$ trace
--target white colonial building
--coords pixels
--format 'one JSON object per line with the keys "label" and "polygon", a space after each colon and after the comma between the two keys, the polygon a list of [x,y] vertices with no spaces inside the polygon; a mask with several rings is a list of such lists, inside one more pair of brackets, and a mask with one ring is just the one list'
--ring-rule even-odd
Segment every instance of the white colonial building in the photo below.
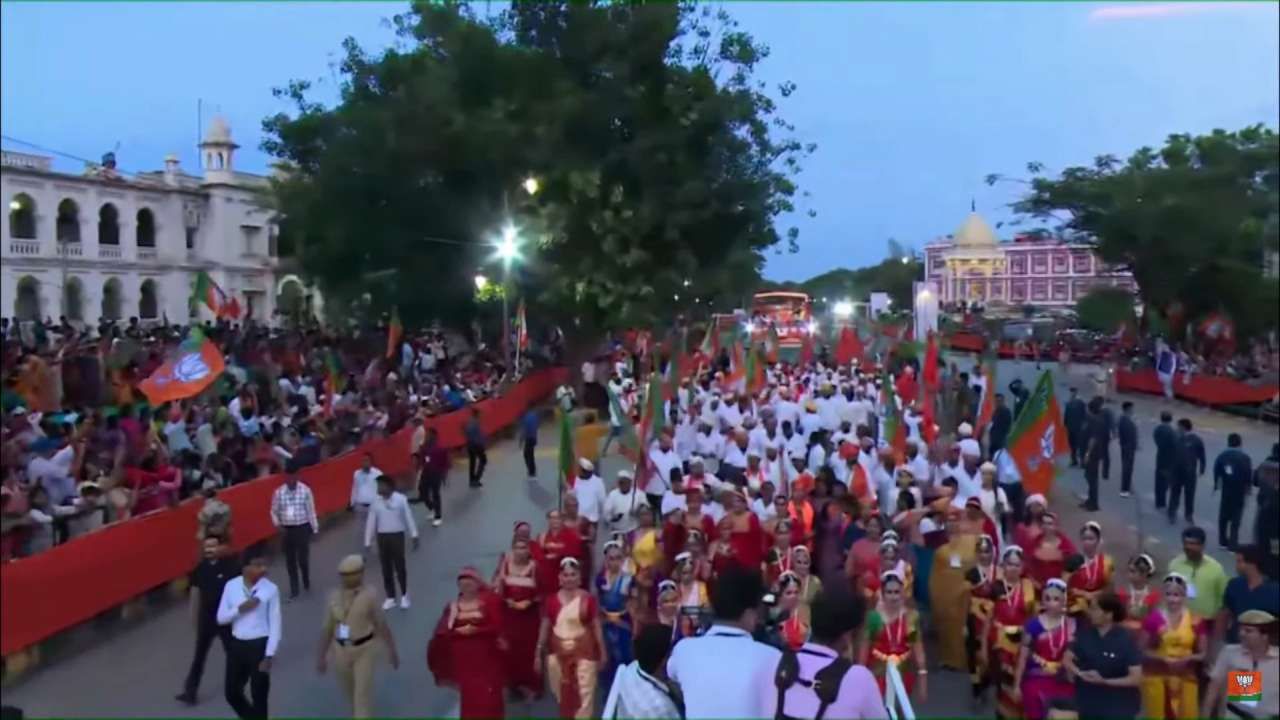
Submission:
{"label": "white colonial building", "polygon": [[[0,193],[9,210],[2,248],[3,270],[0,315],[26,320],[64,316],[74,322],[95,325],[103,319],[155,321],[167,316],[172,322],[186,322],[194,279],[203,270],[259,322],[271,321],[278,302],[300,309],[310,304],[315,293],[305,288],[299,277],[283,272],[277,253],[279,217],[263,203],[268,177],[236,171],[234,163],[237,146],[224,119],[214,117],[201,144],[201,175],[183,173],[176,156],[165,157],[163,170],[126,176],[117,171],[112,153],[80,175],[55,171],[50,157],[4,151],[0,171]],[[208,309],[200,305],[197,317],[210,318]]]}
{"label": "white colonial building", "polygon": [[1069,307],[1095,287],[1116,287],[1136,292],[1136,286],[1130,273],[1106,265],[1086,246],[1066,243],[1058,239],[1033,235],[1016,236],[1011,242],[1000,242],[987,221],[972,211],[956,232],[925,246],[925,280],[937,284],[943,305],[975,303],[987,306],[1022,306]]}

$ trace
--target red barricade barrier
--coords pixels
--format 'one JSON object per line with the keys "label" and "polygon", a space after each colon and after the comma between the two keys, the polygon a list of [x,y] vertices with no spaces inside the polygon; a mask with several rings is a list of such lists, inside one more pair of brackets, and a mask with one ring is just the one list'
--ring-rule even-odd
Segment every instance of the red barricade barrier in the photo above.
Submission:
{"label": "red barricade barrier", "polygon": [[[1176,373],[1174,380],[1173,389],[1176,396],[1202,405],[1229,405],[1262,403],[1275,397],[1280,391],[1280,386],[1273,384],[1254,385],[1226,377],[1192,375],[1188,383],[1183,373]],[[1162,395],[1163,389],[1154,368],[1135,371],[1117,370],[1115,376],[1117,390]]]}
{"label": "red barricade barrier", "polygon": [[[0,655],[11,654],[189,573],[197,558],[196,517],[201,501],[193,498],[175,507],[110,526],[37,555],[0,565]],[[410,427],[302,471],[302,477],[314,492],[318,514],[324,515],[344,510],[349,501],[352,476],[367,451],[373,453],[376,464],[387,474],[399,474],[411,468],[408,448],[414,428]],[[269,514],[270,497],[285,478],[277,474],[234,486],[220,493],[233,511],[232,540],[238,550],[275,535]],[[568,379],[567,368],[552,368],[535,372],[509,389],[503,396],[477,403],[485,433],[493,433],[513,424],[529,406],[547,396]],[[471,413],[469,408],[426,420],[427,426],[437,428],[441,444],[448,449],[464,446],[463,428]]]}

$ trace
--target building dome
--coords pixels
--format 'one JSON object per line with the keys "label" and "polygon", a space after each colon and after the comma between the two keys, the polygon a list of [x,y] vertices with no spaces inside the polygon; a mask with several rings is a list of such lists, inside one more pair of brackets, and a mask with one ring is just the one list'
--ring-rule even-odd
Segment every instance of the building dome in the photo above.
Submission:
{"label": "building dome", "polygon": [[203,144],[233,144],[229,126],[225,118],[220,115],[216,115],[212,120],[209,125],[203,140]]}
{"label": "building dome", "polygon": [[959,247],[988,248],[997,246],[999,241],[990,225],[977,212],[971,212],[961,226],[953,235],[954,244]]}

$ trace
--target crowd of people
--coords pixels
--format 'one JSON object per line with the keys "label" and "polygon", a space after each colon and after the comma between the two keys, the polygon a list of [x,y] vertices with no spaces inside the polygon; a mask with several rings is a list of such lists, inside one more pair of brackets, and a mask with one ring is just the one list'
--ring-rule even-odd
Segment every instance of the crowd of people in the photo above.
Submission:
{"label": "crowd of people", "polygon": [[211,323],[198,328],[225,356],[226,372],[202,394],[152,407],[138,387],[196,328],[166,324],[146,328],[134,318],[124,325],[105,323],[100,328],[79,330],[68,323],[3,324],[3,435],[0,468],[3,472],[0,549],[2,561],[29,556],[113,522],[164,509],[198,493],[206,496],[201,532],[226,526],[228,509],[215,500],[220,489],[268,475],[311,465],[433,415],[458,410],[498,393],[505,384],[519,377],[535,358],[526,355],[517,367],[490,351],[459,351],[466,343],[449,342],[444,332],[428,330],[402,339],[389,348],[386,323],[341,331],[315,326],[276,328],[254,324]]}
{"label": "crowd of people", "polygon": [[[883,717],[892,667],[908,697],[922,702],[928,694],[927,634],[941,667],[970,675],[974,710],[990,706],[999,717],[1220,717],[1228,674],[1274,659],[1278,585],[1262,573],[1270,558],[1260,547],[1235,543],[1238,576],[1232,580],[1204,550],[1205,532],[1190,523],[1183,531],[1183,552],[1162,569],[1145,553],[1118,562],[1106,552],[1101,524],[1090,521],[1074,532],[1062,526],[1043,495],[1024,496],[999,427],[973,428],[981,388],[956,387],[954,366],[935,389],[957,424],[934,443],[924,441],[917,415],[902,457],[883,441],[884,408],[876,374],[821,364],[771,366],[764,387],[747,394],[714,365],[686,379],[664,402],[668,420],[637,461],[607,493],[592,449],[624,448],[636,408],[649,407],[625,355],[599,384],[595,366],[585,374],[585,398],[606,398],[609,431],[589,421],[579,432],[604,444],[580,443],[576,476],[541,531],[520,522],[489,583],[472,567],[459,573],[459,599],[446,608],[431,643],[430,666],[438,682],[460,689],[463,717],[502,717],[505,694],[536,697],[549,687],[564,718],[607,717],[828,717]],[[1272,718],[1278,710],[1273,689],[1256,705],[1228,704],[1234,715]],[[1085,465],[1100,465],[1101,449],[1091,443],[1082,454]],[[1261,478],[1271,494],[1279,478],[1274,472]],[[468,668],[502,667],[501,677]],[[904,366],[892,382],[915,378]]]}

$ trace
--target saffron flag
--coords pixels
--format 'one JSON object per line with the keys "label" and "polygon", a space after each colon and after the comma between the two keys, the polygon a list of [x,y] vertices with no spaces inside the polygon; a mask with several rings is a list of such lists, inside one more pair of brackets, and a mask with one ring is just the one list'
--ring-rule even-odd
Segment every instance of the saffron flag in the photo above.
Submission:
{"label": "saffron flag", "polygon": [[996,386],[996,375],[997,357],[992,351],[990,343],[982,358],[982,396],[979,400],[979,406],[974,430],[975,436],[980,437],[984,428],[988,425],[994,414],[994,397],[997,391]]}
{"label": "saffron flag", "polygon": [[341,364],[335,350],[330,348],[326,355],[326,371],[325,388],[327,397],[326,411],[330,416],[334,412],[337,398],[340,392],[341,376]]}
{"label": "saffron flag", "polygon": [[813,333],[805,333],[803,337],[800,355],[798,359],[798,363],[800,367],[806,367],[813,362],[814,356]]}
{"label": "saffron flag", "polygon": [[936,391],[940,383],[939,349],[936,334],[931,331],[928,335],[922,374],[923,385],[926,392]]}
{"label": "saffron flag", "polygon": [[528,349],[529,345],[529,340],[525,302],[522,298],[518,304],[517,313],[517,347],[523,351]]}
{"label": "saffron flag", "polygon": [[139,384],[139,388],[147,397],[151,406],[158,406],[164,403],[187,398],[198,394],[215,382],[225,369],[225,360],[215,344],[204,337],[198,328],[192,330],[189,336],[179,347],[177,354],[158,368],[146,379]]}
{"label": "saffron flag", "polygon": [[570,414],[559,409],[560,421],[559,448],[558,463],[562,480],[566,486],[572,488],[576,477],[575,466],[572,420]]}
{"label": "saffron flag", "polygon": [[403,328],[398,311],[398,307],[393,307],[388,328],[388,335],[386,353],[386,357],[390,359],[395,357],[400,341],[403,336]]}
{"label": "saffron flag", "polygon": [[864,351],[861,340],[853,327],[847,326],[841,332],[836,350],[836,361],[838,365],[846,365],[855,360],[861,365],[864,361]]}
{"label": "saffron flag", "polygon": [[193,305],[203,303],[219,318],[228,317],[234,319],[238,319],[240,315],[240,308],[237,300],[233,297],[229,297],[206,272],[202,271],[197,275],[190,301]]}
{"label": "saffron flag", "polygon": [[1045,370],[1010,432],[1007,445],[1010,455],[1018,466],[1026,493],[1047,494],[1054,478],[1056,458],[1070,451],[1067,434],[1062,421],[1062,414],[1054,394],[1052,378],[1049,372]]}
{"label": "saffron flag", "polygon": [[775,324],[770,324],[767,337],[766,354],[766,359],[768,363],[775,364],[779,361],[780,345],[780,338]]}

